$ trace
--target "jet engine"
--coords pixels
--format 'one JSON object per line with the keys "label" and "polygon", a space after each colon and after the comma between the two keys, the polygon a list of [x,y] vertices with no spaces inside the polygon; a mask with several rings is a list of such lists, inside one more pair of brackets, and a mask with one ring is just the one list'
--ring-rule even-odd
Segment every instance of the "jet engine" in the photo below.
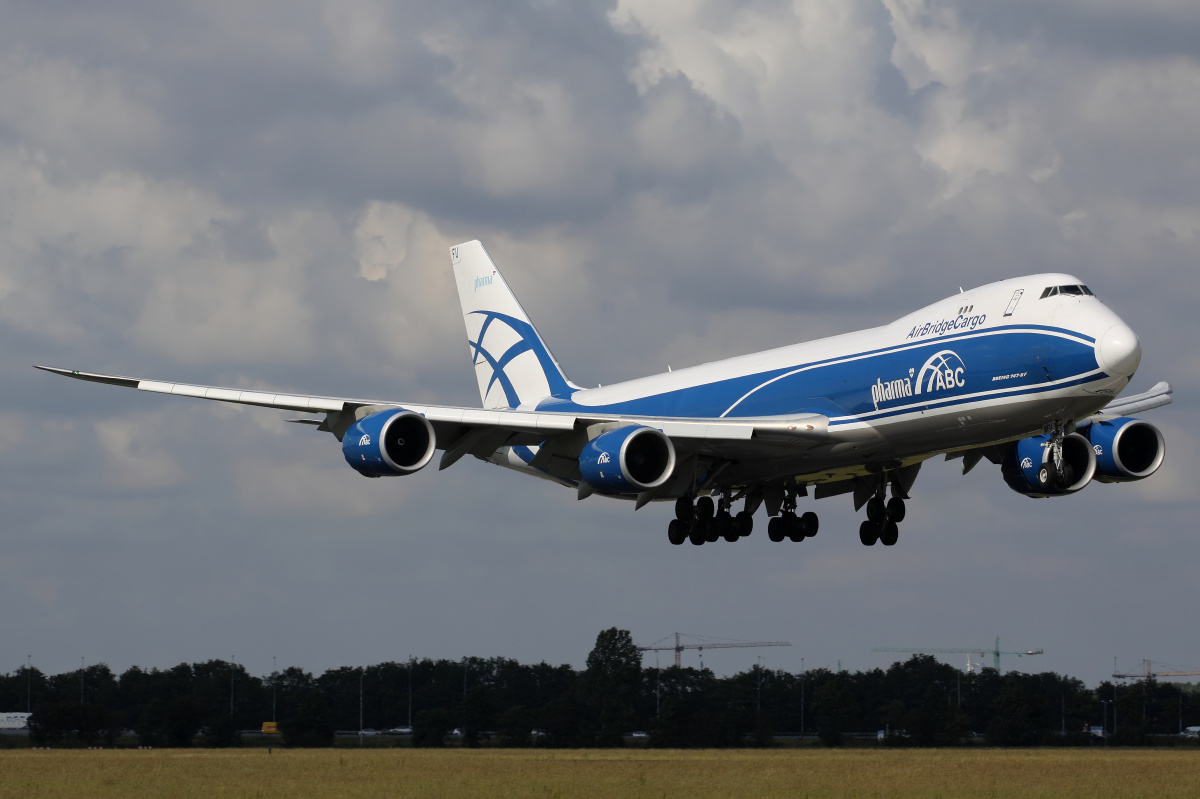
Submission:
{"label": "jet engine", "polygon": [[403,409],[391,409],[366,416],[356,421],[345,433],[342,440],[342,450],[348,464],[362,475],[370,477],[410,474],[421,469],[432,459],[436,446],[436,435],[430,422],[419,414]]}
{"label": "jet engine", "polygon": [[659,430],[642,426],[635,425],[608,431],[591,440],[583,449],[579,461],[581,475],[585,482],[602,493],[615,494],[636,493],[659,487],[671,477],[676,463],[675,449],[669,437]]}
{"label": "jet engine", "polygon": [[1161,432],[1154,426],[1138,419],[1127,417],[1093,422],[1085,431],[1093,447],[1098,464],[1096,479],[1102,482],[1127,482],[1143,479],[1154,473],[1162,464],[1165,454],[1165,444]]}
{"label": "jet engine", "polygon": [[1042,435],[1019,440],[1013,445],[1001,465],[1004,479],[1013,490],[1031,497],[1061,496],[1073,493],[1083,488],[1092,480],[1097,470],[1097,458],[1090,441],[1078,432],[1064,436],[1062,447],[1063,462],[1061,473],[1055,466],[1051,457],[1050,435]]}

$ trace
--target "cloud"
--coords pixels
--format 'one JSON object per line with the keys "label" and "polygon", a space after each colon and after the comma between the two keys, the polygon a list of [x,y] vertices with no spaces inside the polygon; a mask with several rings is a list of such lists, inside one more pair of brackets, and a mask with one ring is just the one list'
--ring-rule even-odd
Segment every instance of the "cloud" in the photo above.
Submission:
{"label": "cloud", "polygon": [[[74,662],[59,642],[76,639],[118,663],[135,652],[177,663],[186,647],[263,649],[261,629],[292,631],[298,659],[393,657],[375,631],[394,627],[393,606],[431,595],[451,598],[406,619],[403,646],[415,652],[487,653],[578,662],[580,629],[626,623],[652,639],[679,628],[720,635],[807,640],[776,662],[859,662],[884,641],[1037,637],[1051,666],[1092,677],[1149,614],[1180,606],[1170,586],[1194,583],[1195,544],[1180,534],[1196,510],[1186,482],[1196,458],[1187,423],[1200,382],[1193,346],[1200,222],[1194,137],[1200,123],[1199,15],[1192,5],[962,0],[515,3],[227,2],[165,5],[133,0],[115,5],[26,4],[7,13],[0,35],[0,338],[8,401],[0,420],[7,553],[29,579],[0,635]],[[282,423],[283,415],[68,382],[28,368],[33,361],[193,382],[420,402],[477,403],[446,248],[481,239],[571,377],[594,385],[883,323],[964,287],[1043,270],[1076,273],[1141,334],[1145,353],[1135,390],[1164,378],[1176,383],[1176,405],[1147,415],[1169,431],[1164,472],[1136,486],[1093,486],[1080,496],[1034,502],[1011,493],[985,464],[966,478],[934,461],[923,470],[899,548],[863,550],[849,502],[821,500],[821,536],[783,550],[763,539],[682,551],[664,544],[667,508],[590,500],[474,462],[397,481],[363,479],[345,467],[332,437]],[[1133,600],[1103,587],[1117,582],[1155,586]],[[110,572],[105,586],[91,578],[98,558]],[[755,585],[744,600],[728,586]]]}
{"label": "cloud", "polygon": [[97,440],[106,460],[105,479],[120,488],[140,490],[156,489],[177,484],[184,478],[184,471],[175,457],[157,445],[166,415],[163,411],[153,416],[142,415],[135,419],[110,419],[94,422],[94,428]]}

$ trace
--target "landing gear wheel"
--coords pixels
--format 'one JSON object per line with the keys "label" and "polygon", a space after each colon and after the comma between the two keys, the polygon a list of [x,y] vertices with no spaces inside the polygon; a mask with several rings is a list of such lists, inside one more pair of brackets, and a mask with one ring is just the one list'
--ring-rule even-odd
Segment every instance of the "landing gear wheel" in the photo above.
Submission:
{"label": "landing gear wheel", "polygon": [[1057,481],[1058,475],[1057,469],[1052,461],[1048,461],[1041,464],[1038,470],[1036,478],[1039,489],[1048,490],[1052,488]]}
{"label": "landing gear wheel", "polygon": [[897,543],[898,537],[898,527],[896,523],[892,521],[888,521],[883,524],[881,532],[879,536],[879,541],[885,546],[893,546]]}
{"label": "landing gear wheel", "polygon": [[713,543],[719,540],[721,536],[721,531],[718,517],[703,518],[697,520],[698,526],[703,526],[705,532],[704,539],[706,543]]}
{"label": "landing gear wheel", "polygon": [[782,542],[785,537],[784,526],[782,517],[777,516],[770,519],[768,525],[768,536],[772,542]]}
{"label": "landing gear wheel", "polygon": [[873,546],[879,538],[879,533],[877,525],[873,524],[868,520],[861,523],[859,533],[861,543],[866,546]]}
{"label": "landing gear wheel", "polygon": [[741,511],[734,518],[735,524],[739,537],[745,537],[750,535],[753,529],[753,515],[745,511]]}
{"label": "landing gear wheel", "polygon": [[1055,481],[1055,486],[1061,490],[1065,490],[1075,482],[1075,471],[1073,467],[1064,460],[1062,468]]}
{"label": "landing gear wheel", "polygon": [[687,526],[681,520],[675,519],[669,523],[668,530],[668,539],[672,545],[681,545],[688,537]]}
{"label": "landing gear wheel", "polygon": [[690,497],[684,496],[678,498],[676,502],[675,509],[676,519],[685,524],[691,523],[694,513],[694,507]]}
{"label": "landing gear wheel", "polygon": [[707,525],[706,520],[697,519],[691,528],[688,537],[690,542],[695,546],[699,546],[705,543],[707,532]]}
{"label": "landing gear wheel", "polygon": [[805,533],[805,536],[810,538],[816,536],[819,528],[819,520],[817,514],[811,511],[804,513],[801,518]]}
{"label": "landing gear wheel", "polygon": [[867,503],[866,507],[867,513],[867,519],[872,522],[879,522],[883,520],[886,511],[884,503],[882,499],[878,497],[872,497]]}
{"label": "landing gear wheel", "polygon": [[805,533],[801,519],[792,514],[783,517],[787,520],[787,537],[793,542],[799,543],[805,539]]}
{"label": "landing gear wheel", "polygon": [[905,503],[900,497],[894,497],[888,501],[886,508],[887,519],[898,524],[904,520],[906,512]]}
{"label": "landing gear wheel", "polygon": [[730,543],[735,542],[740,538],[740,534],[732,516],[727,511],[717,515],[714,520],[716,523],[716,529],[720,532],[720,536]]}
{"label": "landing gear wheel", "polygon": [[697,518],[710,519],[714,516],[715,508],[715,504],[711,496],[705,496],[699,498],[696,502],[695,506]]}

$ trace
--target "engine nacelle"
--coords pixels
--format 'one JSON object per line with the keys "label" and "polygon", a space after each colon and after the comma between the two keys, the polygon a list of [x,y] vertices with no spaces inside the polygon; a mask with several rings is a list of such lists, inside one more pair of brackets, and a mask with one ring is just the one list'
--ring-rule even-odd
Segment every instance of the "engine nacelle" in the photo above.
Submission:
{"label": "engine nacelle", "polygon": [[1086,434],[1092,445],[1098,462],[1096,479],[1102,482],[1125,482],[1143,479],[1154,473],[1162,464],[1165,454],[1165,443],[1161,432],[1154,426],[1138,419],[1127,417],[1093,422],[1086,430]]}
{"label": "engine nacelle", "polygon": [[403,409],[394,409],[371,414],[357,421],[347,430],[342,439],[342,450],[348,464],[362,475],[370,477],[410,474],[423,468],[433,457],[436,447],[436,435],[430,422],[419,414]]}
{"label": "engine nacelle", "polygon": [[581,477],[591,486],[600,492],[609,494],[636,493],[659,487],[672,476],[676,463],[675,449],[669,437],[658,429],[634,425],[605,432],[585,445],[579,459]]}
{"label": "engine nacelle", "polygon": [[[1006,482],[1013,490],[1031,497],[1059,496],[1073,493],[1083,488],[1093,479],[1097,469],[1097,459],[1090,441],[1078,432],[1066,435],[1063,441],[1063,474],[1056,479],[1042,470],[1043,464],[1051,461],[1051,449],[1042,445],[1050,440],[1048,434],[1019,440],[1015,443],[1002,463],[1002,473]],[[1042,480],[1043,475],[1052,478],[1047,482]]]}

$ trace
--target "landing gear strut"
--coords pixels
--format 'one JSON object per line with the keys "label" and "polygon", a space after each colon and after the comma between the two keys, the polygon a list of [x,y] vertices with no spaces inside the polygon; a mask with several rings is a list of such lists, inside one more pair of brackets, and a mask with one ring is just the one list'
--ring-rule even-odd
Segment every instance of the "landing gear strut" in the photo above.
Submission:
{"label": "landing gear strut", "polygon": [[817,515],[810,511],[798,516],[796,512],[797,500],[797,491],[793,488],[787,492],[779,515],[771,519],[768,525],[768,536],[774,542],[781,542],[786,538],[794,542],[801,542],[807,537],[813,537],[818,533],[819,521]]}
{"label": "landing gear strut", "polygon": [[1055,421],[1048,432],[1050,439],[1041,446],[1049,450],[1049,456],[1040,466],[1037,473],[1037,482],[1041,489],[1063,489],[1075,482],[1074,468],[1063,457],[1063,443],[1066,437],[1076,429],[1073,421]]}

